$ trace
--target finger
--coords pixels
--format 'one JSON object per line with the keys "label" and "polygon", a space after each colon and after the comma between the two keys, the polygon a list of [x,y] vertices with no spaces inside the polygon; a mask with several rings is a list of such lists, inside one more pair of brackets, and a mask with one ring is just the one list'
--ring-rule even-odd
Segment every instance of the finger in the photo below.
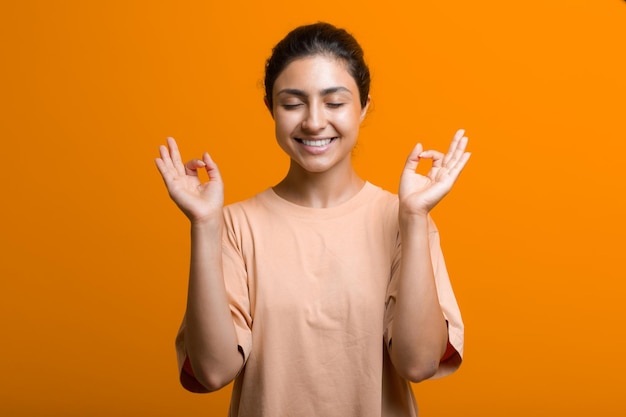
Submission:
{"label": "finger", "polygon": [[439,168],[442,166],[442,162],[444,158],[444,154],[441,152],[434,150],[426,150],[428,151],[421,152],[419,156],[421,158],[425,158],[432,159],[433,161],[433,167]]}
{"label": "finger", "polygon": [[452,178],[453,181],[456,181],[463,169],[465,167],[471,156],[471,152],[465,152],[461,157],[457,163],[448,171],[448,175]]}
{"label": "finger", "polygon": [[454,155],[456,150],[457,150],[459,144],[462,140],[463,136],[464,138],[465,130],[463,129],[459,129],[455,134],[450,144],[449,148],[445,157],[444,156],[443,165],[447,165]]}
{"label": "finger", "polygon": [[206,166],[205,162],[202,162],[204,161],[197,159],[193,159],[195,160],[188,161],[184,166],[186,175],[194,176],[198,177],[198,173],[197,170]]}
{"label": "finger", "polygon": [[420,155],[423,151],[423,147],[421,143],[417,143],[408,157],[405,164],[404,170],[409,172],[415,173],[416,170],[419,163]]}
{"label": "finger", "polygon": [[465,132],[463,129],[459,129],[455,134],[450,144],[447,152],[443,162],[444,165],[447,165],[454,156],[459,144],[461,141],[463,137]]}
{"label": "finger", "polygon": [[468,138],[464,136],[460,139],[458,144],[452,156],[448,162],[446,166],[447,168],[452,169],[462,160],[463,156],[466,152],[465,152],[468,142]]}
{"label": "finger", "polygon": [[169,150],[167,146],[161,145],[159,148],[160,158],[156,158],[162,162],[156,164],[163,176],[172,176],[177,174],[177,171],[173,164]]}
{"label": "finger", "polygon": [[449,158],[445,161],[444,166],[449,169],[450,169],[456,165],[462,157],[465,152],[466,147],[468,142],[468,138],[463,135],[458,142],[456,147],[453,152],[449,156]]}
{"label": "finger", "polygon": [[162,158],[155,158],[155,161],[157,168],[159,171],[162,177],[166,178],[165,177],[167,174],[167,167],[165,163]]}
{"label": "finger", "polygon": [[155,162],[158,169],[164,182],[169,189],[175,171],[172,171],[172,167],[168,166],[167,162],[160,158],[155,158]]}
{"label": "finger", "polygon": [[182,161],[181,155],[176,142],[174,138],[168,136],[167,142],[169,149],[169,153],[171,157],[172,163],[177,172],[182,175],[185,174],[185,169],[184,165]]}
{"label": "finger", "polygon": [[160,144],[159,149],[160,159],[162,160],[165,166],[174,169],[171,159],[171,158],[168,147]]}
{"label": "finger", "polygon": [[208,152],[203,153],[203,162],[205,165],[207,173],[209,177],[209,181],[217,181],[222,182],[221,174],[216,163],[213,161]]}

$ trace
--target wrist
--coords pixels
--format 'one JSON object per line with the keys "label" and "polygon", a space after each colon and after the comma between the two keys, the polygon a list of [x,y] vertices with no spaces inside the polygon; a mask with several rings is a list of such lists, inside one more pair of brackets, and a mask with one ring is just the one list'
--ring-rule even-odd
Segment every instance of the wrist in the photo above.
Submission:
{"label": "wrist", "polygon": [[429,216],[428,212],[416,211],[412,211],[404,210],[400,209],[398,219],[401,227],[401,231],[414,230],[418,230],[420,229],[427,230],[429,221]]}
{"label": "wrist", "polygon": [[429,209],[423,209],[412,207],[409,205],[400,201],[398,213],[399,213],[399,218],[402,222],[405,218],[407,222],[408,221],[416,221],[420,222],[428,219],[429,213]]}
{"label": "wrist", "polygon": [[221,211],[212,215],[205,216],[198,218],[190,218],[190,224],[192,229],[201,229],[199,230],[210,229],[221,228],[223,224],[223,215]]}

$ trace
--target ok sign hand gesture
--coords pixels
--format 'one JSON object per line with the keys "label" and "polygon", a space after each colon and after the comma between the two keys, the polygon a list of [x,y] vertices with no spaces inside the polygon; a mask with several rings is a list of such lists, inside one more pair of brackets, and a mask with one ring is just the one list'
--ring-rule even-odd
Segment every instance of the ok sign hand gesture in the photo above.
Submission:
{"label": "ok sign hand gesture", "polygon": [[[207,220],[216,216],[221,216],[224,199],[224,189],[222,180],[217,166],[205,151],[201,159],[195,159],[183,164],[176,142],[173,138],[168,138],[166,146],[160,146],[160,158],[155,159],[157,167],[164,181],[170,196],[177,205],[192,222]],[[208,182],[201,182],[198,176],[198,169],[206,168],[209,178]]]}
{"label": "ok sign hand gesture", "polygon": [[[468,161],[471,153],[465,151],[468,139],[464,135],[464,130],[458,130],[455,135],[446,154],[433,150],[423,151],[422,145],[418,143],[409,156],[406,163],[400,180],[399,195],[401,214],[408,215],[425,215],[449,192]],[[415,173],[421,159],[433,159],[432,167],[426,176]]]}

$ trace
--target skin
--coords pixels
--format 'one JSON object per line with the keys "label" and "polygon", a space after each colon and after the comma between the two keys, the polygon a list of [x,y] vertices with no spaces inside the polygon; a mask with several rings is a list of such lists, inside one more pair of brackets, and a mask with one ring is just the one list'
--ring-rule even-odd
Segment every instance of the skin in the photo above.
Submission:
{"label": "skin", "polygon": [[[434,375],[448,344],[447,326],[438,301],[430,252],[428,234],[428,213],[451,189],[470,157],[469,153],[465,152],[467,141],[463,130],[459,130],[455,135],[446,154],[434,150],[424,151],[421,144],[417,144],[407,159],[400,181],[399,194],[399,217],[400,233],[402,242],[399,287],[396,303],[396,313],[393,325],[393,344],[389,351],[392,362],[400,375],[413,382],[418,382]],[[432,168],[426,176],[419,175],[415,171],[421,159],[432,159]]]}
{"label": "skin", "polygon": [[[355,172],[351,162],[351,153],[357,141],[360,125],[366,114],[369,102],[362,108],[356,83],[342,62],[327,56],[317,55],[296,60],[288,65],[278,77],[273,90],[273,108],[269,109],[275,122],[276,141],[290,159],[290,167],[285,178],[273,188],[280,197],[299,205],[322,208],[341,204],[358,193],[365,183]],[[169,137],[166,146],[161,146],[156,163],[172,199],[189,219],[191,226],[191,255],[186,318],[187,322],[186,339],[189,359],[196,378],[210,391],[218,389],[231,382],[243,367],[243,359],[238,350],[234,325],[229,311],[221,265],[221,238],[223,227],[223,183],[217,166],[207,153],[184,164],[175,141]],[[428,240],[428,213],[451,189],[471,155],[465,151],[467,139],[461,129],[454,137],[446,154],[433,150],[424,151],[419,142],[408,157],[401,176],[399,190],[399,224],[403,244],[400,271],[400,285],[397,298],[390,357],[399,374],[409,380],[416,382],[434,375],[448,342],[445,319],[438,302]],[[417,166],[424,159],[432,160],[432,168],[426,176],[416,173]],[[205,169],[209,177],[209,182],[202,183],[198,178],[197,169]],[[312,146],[304,142],[333,139],[323,146]]]}
{"label": "skin", "polygon": [[[222,180],[217,165],[213,162],[208,153],[204,153],[201,160],[193,160],[184,165],[176,143],[173,138],[168,138],[168,146],[160,146],[161,157],[155,160],[171,197],[189,219],[191,228],[191,255],[186,312],[186,345],[188,357],[196,379],[209,391],[214,391],[226,385],[233,380],[243,365],[243,358],[239,352],[234,325],[228,303],[222,270],[222,256],[221,239],[223,227],[222,213],[224,189]],[[202,168],[208,172],[209,182],[202,183],[198,178],[197,170]]]}
{"label": "skin", "polygon": [[[365,183],[354,171],[351,161],[351,153],[357,141],[360,125],[366,114],[369,103],[362,108],[360,104],[358,88],[352,76],[347,72],[344,64],[331,57],[318,55],[294,61],[284,69],[275,81],[273,92],[273,107],[270,112],[274,116],[276,141],[290,158],[290,167],[286,177],[273,189],[282,197],[297,204],[312,207],[327,207],[339,204],[355,195]],[[332,143],[324,147],[307,147],[301,140],[331,139]]]}

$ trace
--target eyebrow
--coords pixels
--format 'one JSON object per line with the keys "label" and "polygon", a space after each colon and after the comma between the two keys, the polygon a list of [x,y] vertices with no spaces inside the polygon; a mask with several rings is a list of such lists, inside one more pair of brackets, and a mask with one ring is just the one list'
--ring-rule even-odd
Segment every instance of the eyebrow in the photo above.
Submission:
{"label": "eyebrow", "polygon": [[[348,88],[340,86],[332,87],[324,89],[320,91],[320,95],[323,96],[339,92],[345,92],[352,93]],[[298,89],[293,89],[287,88],[279,91],[276,95],[286,94],[293,95],[301,97],[308,97],[308,94],[303,91]]]}

